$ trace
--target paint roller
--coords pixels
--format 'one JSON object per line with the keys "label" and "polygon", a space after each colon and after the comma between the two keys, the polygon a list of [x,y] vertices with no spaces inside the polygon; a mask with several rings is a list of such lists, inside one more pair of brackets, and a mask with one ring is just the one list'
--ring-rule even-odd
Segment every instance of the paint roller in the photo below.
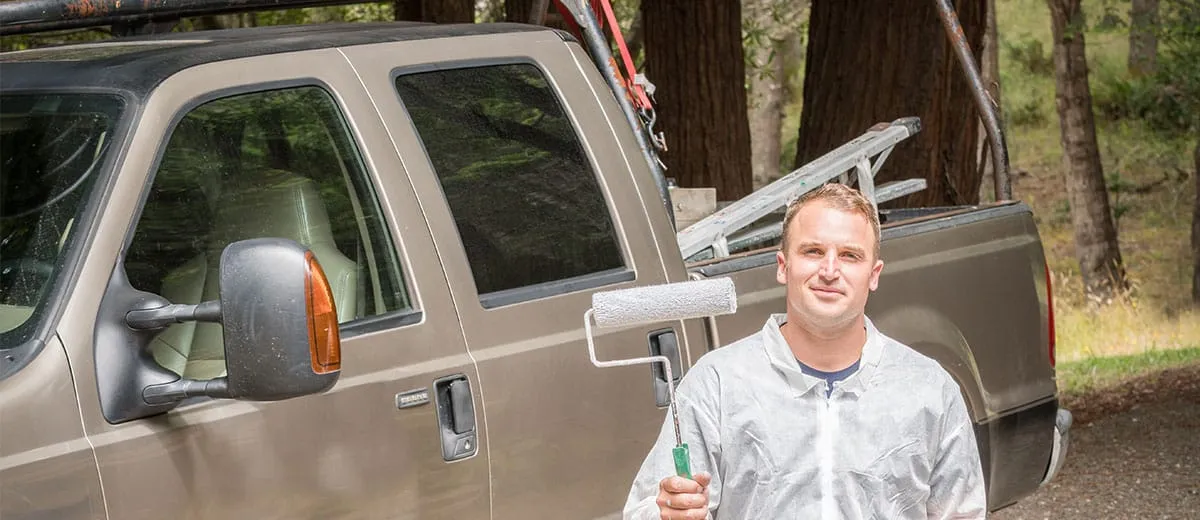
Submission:
{"label": "paint roller", "polygon": [[667,382],[669,402],[674,428],[676,444],[672,452],[677,476],[692,479],[688,445],[682,442],[670,360],[664,355],[630,359],[602,361],[597,359],[592,335],[592,320],[600,328],[625,327],[649,323],[707,317],[735,313],[737,308],[737,299],[733,281],[727,277],[639,287],[593,293],[592,306],[584,315],[585,334],[591,362],[600,368],[660,363]]}

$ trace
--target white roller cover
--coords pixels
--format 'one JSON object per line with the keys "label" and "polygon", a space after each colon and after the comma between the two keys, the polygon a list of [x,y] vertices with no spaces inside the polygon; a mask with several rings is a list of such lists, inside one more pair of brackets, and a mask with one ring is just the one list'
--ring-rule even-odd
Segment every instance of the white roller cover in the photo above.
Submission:
{"label": "white roller cover", "polygon": [[592,305],[595,322],[598,327],[613,327],[696,318],[735,313],[737,308],[737,297],[733,282],[729,277],[716,278],[641,287],[612,291],[593,293]]}

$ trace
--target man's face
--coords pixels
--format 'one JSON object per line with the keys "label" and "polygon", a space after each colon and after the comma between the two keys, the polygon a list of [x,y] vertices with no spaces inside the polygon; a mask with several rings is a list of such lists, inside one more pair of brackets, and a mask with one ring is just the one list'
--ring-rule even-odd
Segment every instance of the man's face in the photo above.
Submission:
{"label": "man's face", "polygon": [[819,330],[834,330],[849,325],[864,312],[869,292],[876,289],[883,262],[874,256],[874,233],[870,222],[862,215],[832,208],[827,203],[818,200],[809,203],[797,211],[790,225],[787,250],[777,253],[777,282],[787,285],[787,301],[789,318],[802,320],[806,324]]}

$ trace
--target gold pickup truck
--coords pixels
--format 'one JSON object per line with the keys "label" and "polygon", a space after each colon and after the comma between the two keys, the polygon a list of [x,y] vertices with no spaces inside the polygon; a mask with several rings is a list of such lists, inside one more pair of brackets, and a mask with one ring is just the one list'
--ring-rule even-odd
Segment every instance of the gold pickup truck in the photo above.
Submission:
{"label": "gold pickup truck", "polygon": [[[618,518],[632,479],[665,417],[662,372],[642,367],[596,370],[589,362],[582,319],[594,292],[720,276],[734,280],[740,305],[733,315],[603,331],[595,337],[598,354],[609,359],[664,355],[678,363],[681,373],[708,352],[760,328],[769,313],[783,311],[784,288],[774,280],[774,243],[684,261],[670,211],[623,108],[582,44],[563,31],[517,24],[441,25],[387,23],[258,28],[142,36],[0,54],[0,519]],[[1053,319],[1043,250],[1029,208],[1017,201],[967,207],[882,210],[884,275],[867,311],[881,330],[941,362],[960,384],[975,423],[992,509],[1014,503],[1051,478],[1065,457],[1069,413],[1059,409],[1055,382]]]}

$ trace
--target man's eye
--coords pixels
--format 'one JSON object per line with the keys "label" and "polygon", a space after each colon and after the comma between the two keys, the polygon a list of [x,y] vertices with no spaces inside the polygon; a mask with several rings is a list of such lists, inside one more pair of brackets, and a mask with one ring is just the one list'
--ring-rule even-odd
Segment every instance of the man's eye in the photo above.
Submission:
{"label": "man's eye", "polygon": [[856,253],[843,253],[842,256],[843,258],[856,261],[862,258]]}
{"label": "man's eye", "polygon": [[811,248],[803,251],[804,254],[811,256],[821,256],[822,252],[818,249]]}

